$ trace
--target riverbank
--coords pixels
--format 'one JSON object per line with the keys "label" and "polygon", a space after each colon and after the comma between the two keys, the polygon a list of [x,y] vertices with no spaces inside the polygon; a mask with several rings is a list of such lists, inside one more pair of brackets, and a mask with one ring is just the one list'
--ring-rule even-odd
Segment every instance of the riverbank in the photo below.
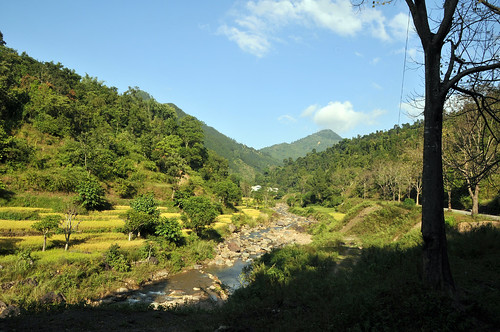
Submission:
{"label": "riverbank", "polygon": [[304,232],[306,226],[311,224],[312,220],[289,213],[286,204],[279,204],[273,209],[275,214],[271,221],[265,225],[260,225],[253,227],[243,226],[240,231],[235,231],[216,247],[216,255],[213,259],[171,276],[167,274],[152,277],[152,281],[142,287],[127,284],[102,299],[92,302],[92,306],[125,304],[134,305],[139,304],[149,306],[154,309],[170,308],[182,305],[194,305],[205,308],[221,305],[235,289],[241,285],[239,276],[243,268],[262,255],[285,245],[296,244],[302,245],[311,243],[312,239],[310,235]]}

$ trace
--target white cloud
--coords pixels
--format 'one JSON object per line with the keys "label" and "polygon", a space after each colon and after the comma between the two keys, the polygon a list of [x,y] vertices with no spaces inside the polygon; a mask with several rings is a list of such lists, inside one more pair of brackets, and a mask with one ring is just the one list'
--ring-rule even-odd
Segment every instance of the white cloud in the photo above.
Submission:
{"label": "white cloud", "polygon": [[269,51],[270,47],[270,43],[265,36],[254,33],[242,31],[234,27],[229,27],[224,25],[219,28],[218,32],[225,35],[231,40],[237,43],[240,48],[244,51],[248,53],[252,54],[258,57],[262,57]]}
{"label": "white cloud", "polygon": [[389,21],[388,25],[390,28],[393,36],[396,38],[401,40],[405,40],[407,36],[407,30],[408,28],[412,29],[413,27],[411,20],[410,21],[410,25],[408,25],[409,21],[409,15],[404,13],[400,13],[396,15]]}
{"label": "white cloud", "polygon": [[370,64],[375,65],[380,62],[381,58],[379,57],[375,57],[377,58],[373,58],[370,62]]}
{"label": "white cloud", "polygon": [[278,118],[278,121],[285,124],[292,123],[298,122],[297,121],[293,116],[286,114],[287,115],[283,115]]}
{"label": "white cloud", "polygon": [[301,115],[302,117],[306,117],[310,116],[314,114],[318,108],[320,106],[316,105],[311,105],[305,109],[302,113]]}
{"label": "white cloud", "polygon": [[330,129],[338,133],[344,133],[362,124],[367,125],[372,125],[376,123],[376,119],[385,113],[385,111],[376,109],[369,113],[356,111],[350,101],[340,102],[337,101],[328,103],[328,105],[321,107],[314,105],[309,106],[301,115],[311,117],[316,124],[321,127]]}
{"label": "white cloud", "polygon": [[354,8],[350,0],[281,0],[277,1],[265,0],[257,0],[255,1],[247,1],[245,6],[233,12],[234,18],[232,23],[223,25],[218,29],[219,33],[226,35],[230,40],[235,41],[242,50],[260,57],[264,56],[271,49],[271,41],[277,40],[280,30],[286,27],[296,25],[305,27],[326,29],[339,36],[348,37],[367,32],[375,38],[388,42],[394,38],[388,32],[388,26],[397,38],[401,33],[401,26],[404,14],[397,14],[387,25],[387,20],[382,12],[373,8],[365,8],[361,10]]}

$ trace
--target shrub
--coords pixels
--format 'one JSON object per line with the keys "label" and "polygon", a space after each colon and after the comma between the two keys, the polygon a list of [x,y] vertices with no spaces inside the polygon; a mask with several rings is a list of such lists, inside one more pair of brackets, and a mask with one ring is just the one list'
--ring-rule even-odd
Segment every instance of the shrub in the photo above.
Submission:
{"label": "shrub", "polygon": [[104,196],[105,194],[104,190],[101,186],[94,178],[89,178],[80,184],[77,189],[78,194],[77,201],[80,204],[87,210],[102,210],[106,209],[109,205]]}
{"label": "shrub", "polygon": [[122,272],[126,272],[130,270],[130,265],[127,260],[125,256],[119,249],[119,245],[115,243],[115,244],[111,245],[107,251],[106,250],[104,260],[106,264],[107,264],[112,268],[117,271]]}
{"label": "shrub", "polygon": [[171,242],[176,244],[180,244],[182,240],[182,235],[181,228],[176,218],[170,218],[160,217],[158,224],[156,225],[155,234]]}
{"label": "shrub", "polygon": [[131,198],[137,194],[137,187],[135,183],[129,180],[121,179],[120,178],[117,182],[115,189],[117,194],[122,198]]}
{"label": "shrub", "polygon": [[413,208],[416,204],[414,199],[410,198],[406,198],[403,203],[403,205],[404,207],[409,209]]}
{"label": "shrub", "polygon": [[197,197],[192,197],[183,201],[184,211],[182,217],[187,226],[193,229],[198,233],[206,226],[212,224],[215,220],[215,219],[219,214],[221,210],[220,206],[211,202],[209,198],[200,196],[195,196]]}

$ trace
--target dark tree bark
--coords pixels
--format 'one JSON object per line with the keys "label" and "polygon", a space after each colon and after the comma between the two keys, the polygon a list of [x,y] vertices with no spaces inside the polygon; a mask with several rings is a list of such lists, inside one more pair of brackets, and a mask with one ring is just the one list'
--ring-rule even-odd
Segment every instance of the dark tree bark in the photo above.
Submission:
{"label": "dark tree bark", "polygon": [[[427,286],[444,291],[451,295],[456,291],[448,259],[444,219],[444,190],[442,160],[442,133],[444,105],[450,90],[454,89],[463,92],[474,90],[474,84],[484,79],[478,74],[499,68],[499,62],[495,55],[495,43],[492,39],[489,45],[479,38],[481,33],[488,36],[489,32],[486,23],[493,14],[487,13],[482,16],[472,2],[465,2],[460,7],[457,0],[444,0],[440,17],[436,16],[430,17],[425,0],[406,0],[424,52],[425,64],[424,149],[423,153],[422,208],[423,262],[423,281]],[[467,77],[473,77],[466,88],[459,87],[460,81]],[[442,60],[443,48],[446,44],[447,59]],[[468,52],[476,41],[479,43],[474,52]],[[492,73],[488,81],[496,79]],[[476,60],[479,53],[480,61]],[[493,24],[497,23],[495,16]],[[484,51],[482,55],[478,51]]]}

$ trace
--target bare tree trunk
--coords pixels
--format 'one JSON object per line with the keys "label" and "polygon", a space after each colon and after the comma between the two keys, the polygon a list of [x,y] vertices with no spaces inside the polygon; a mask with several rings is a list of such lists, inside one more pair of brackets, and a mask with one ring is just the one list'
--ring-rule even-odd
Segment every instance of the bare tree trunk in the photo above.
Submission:
{"label": "bare tree trunk", "polygon": [[449,190],[447,190],[448,196],[448,211],[452,211],[452,204],[451,202],[452,192],[449,188]]}
{"label": "bare tree trunk", "polygon": [[479,212],[479,186],[477,183],[474,187],[474,192],[471,187],[468,187],[468,190],[472,200],[472,206],[471,215],[474,216],[478,214]]}
{"label": "bare tree trunk", "polygon": [[128,235],[128,241],[131,241],[132,236],[132,232],[129,232]]}
{"label": "bare tree trunk", "polygon": [[46,243],[47,235],[45,232],[44,237],[42,251],[45,251],[46,249]]}

